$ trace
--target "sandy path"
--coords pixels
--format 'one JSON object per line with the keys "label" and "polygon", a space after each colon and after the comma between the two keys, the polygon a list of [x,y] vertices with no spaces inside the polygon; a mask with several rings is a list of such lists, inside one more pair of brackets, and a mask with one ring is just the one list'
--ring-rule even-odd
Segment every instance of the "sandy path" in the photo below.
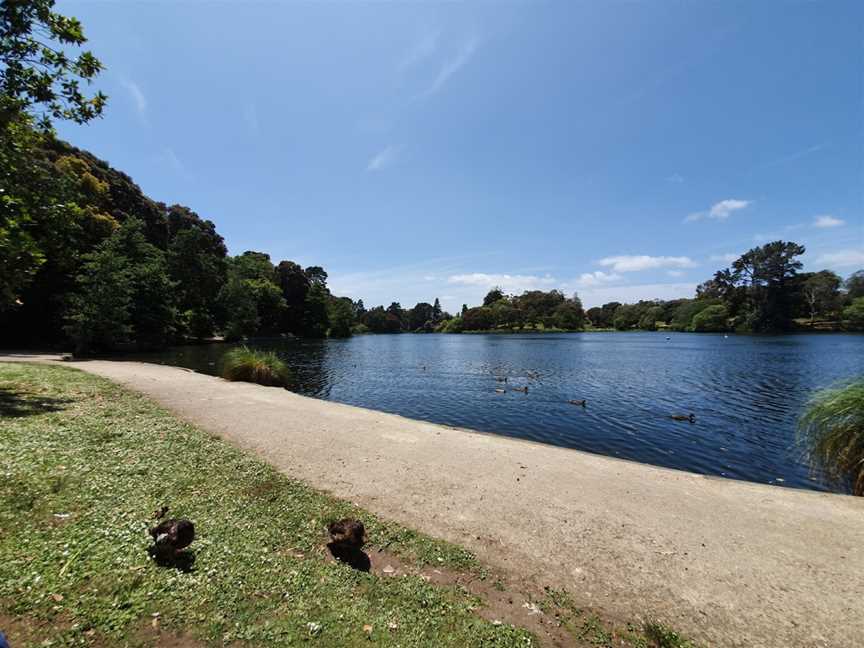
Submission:
{"label": "sandy path", "polygon": [[288,474],[421,531],[467,546],[492,566],[557,587],[565,587],[579,603],[625,621],[656,615],[681,631],[713,646],[864,646],[864,500],[707,477],[518,440],[415,421],[392,415],[304,397],[278,389],[226,381],[180,369],[143,363],[92,361],[72,365],[143,392],[189,421],[257,453]]}

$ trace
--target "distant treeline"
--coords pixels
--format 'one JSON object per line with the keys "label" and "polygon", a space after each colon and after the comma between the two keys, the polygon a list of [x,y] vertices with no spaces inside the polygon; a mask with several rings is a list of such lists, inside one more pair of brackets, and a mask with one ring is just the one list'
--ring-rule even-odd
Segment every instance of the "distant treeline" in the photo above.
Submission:
{"label": "distant treeline", "polygon": [[694,297],[667,301],[645,300],[632,304],[612,302],[584,311],[579,297],[575,294],[568,298],[560,291],[529,291],[517,296],[505,295],[498,287],[487,293],[482,306],[462,309],[460,316],[445,320],[436,325],[436,330],[447,332],[490,330],[583,330],[587,329],[654,330],[665,328],[678,331],[709,332],[733,331],[746,332],[783,332],[812,326],[827,319],[833,329],[864,330],[864,271],[857,271],[844,280],[831,271],[800,273],[802,265],[797,259],[806,249],[793,242],[776,241],[750,250],[734,262],[729,268],[716,272],[714,277],[698,286]]}
{"label": "distant treeline", "polygon": [[349,335],[354,319],[351,300],[334,297],[327,288],[327,273],[319,266],[304,268],[289,260],[273,265],[266,254],[251,251],[231,258],[213,223],[181,205],[168,205],[148,199],[129,177],[93,156],[33,127],[25,115],[5,125],[0,134],[0,269],[0,345],[9,346],[32,344],[72,345],[81,352],[109,351],[124,347],[156,348],[191,338],[205,338],[219,333],[235,339],[243,336],[289,334],[314,337]]}

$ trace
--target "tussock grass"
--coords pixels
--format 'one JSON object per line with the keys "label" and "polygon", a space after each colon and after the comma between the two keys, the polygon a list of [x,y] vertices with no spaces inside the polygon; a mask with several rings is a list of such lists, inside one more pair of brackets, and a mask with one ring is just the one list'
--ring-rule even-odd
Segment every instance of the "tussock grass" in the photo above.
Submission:
{"label": "tussock grass", "polygon": [[294,375],[289,366],[272,351],[257,350],[242,346],[226,353],[222,361],[220,374],[224,378],[231,381],[242,381],[255,383],[268,386],[290,387],[294,382]]}
{"label": "tussock grass", "polygon": [[800,437],[809,447],[812,464],[822,469],[828,478],[838,484],[847,486],[854,495],[864,496],[864,377],[848,384],[819,391],[812,397],[798,423]]}

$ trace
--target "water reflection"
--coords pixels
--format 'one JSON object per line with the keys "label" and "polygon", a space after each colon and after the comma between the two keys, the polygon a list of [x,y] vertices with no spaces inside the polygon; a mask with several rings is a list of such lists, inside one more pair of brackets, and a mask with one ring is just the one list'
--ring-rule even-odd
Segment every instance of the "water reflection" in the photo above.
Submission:
{"label": "water reflection", "polygon": [[[826,489],[819,475],[811,475],[795,439],[795,420],[811,391],[840,379],[864,373],[864,335],[814,335],[759,337],[682,334],[638,333],[550,335],[408,335],[362,336],[346,340],[252,340],[249,345],[275,350],[296,369],[301,394],[396,413],[412,418],[471,428],[701,473],[815,489]],[[229,344],[180,347],[141,359],[186,367],[213,374]],[[671,420],[671,414],[696,414],[696,424]],[[586,399],[587,408],[572,406],[570,399]],[[528,387],[527,393],[513,389]]]}

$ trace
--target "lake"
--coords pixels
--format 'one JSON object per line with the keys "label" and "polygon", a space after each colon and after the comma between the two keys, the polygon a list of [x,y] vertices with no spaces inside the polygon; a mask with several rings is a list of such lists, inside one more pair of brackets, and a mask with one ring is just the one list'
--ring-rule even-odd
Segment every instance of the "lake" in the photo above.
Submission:
{"label": "lake", "polygon": [[[343,340],[257,340],[249,345],[277,350],[297,371],[301,394],[443,424],[463,427],[705,474],[818,490],[832,490],[819,475],[811,472],[795,436],[795,421],[811,391],[845,378],[864,374],[864,336],[854,334],[753,336],[636,332],[502,335],[365,335]],[[134,359],[177,365],[216,375],[219,360],[232,344],[175,347],[159,354],[137,354]],[[675,421],[670,416],[695,414],[695,423]],[[567,402],[572,399],[586,399],[585,409]],[[527,393],[511,389],[528,386]]]}

